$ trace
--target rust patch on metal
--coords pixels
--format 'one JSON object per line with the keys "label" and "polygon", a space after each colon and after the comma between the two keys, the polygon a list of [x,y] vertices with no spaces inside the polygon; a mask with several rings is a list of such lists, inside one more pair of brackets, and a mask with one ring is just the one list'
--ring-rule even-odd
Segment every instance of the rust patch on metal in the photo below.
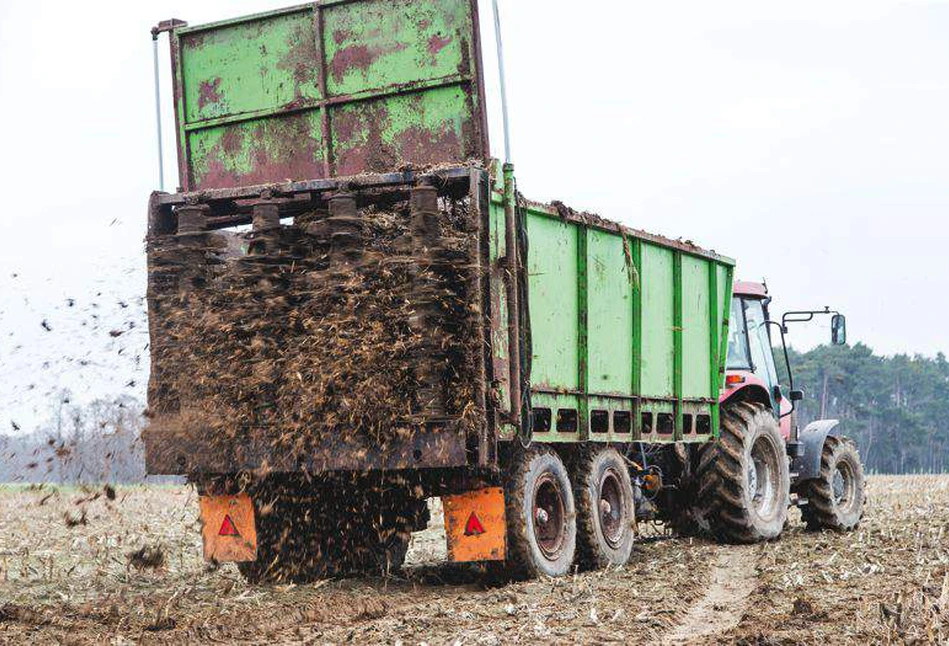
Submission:
{"label": "rust patch on metal", "polygon": [[354,70],[367,71],[379,57],[407,49],[407,45],[403,43],[398,43],[390,46],[378,46],[372,47],[362,44],[348,46],[337,51],[330,62],[329,69],[336,83],[342,83],[347,72]]}
{"label": "rust patch on metal", "polygon": [[298,99],[303,96],[302,86],[309,86],[316,89],[318,82],[318,66],[313,63],[319,59],[315,43],[312,37],[311,28],[307,22],[294,26],[294,33],[291,41],[294,45],[283,59],[276,64],[278,69],[290,71],[293,75],[295,83],[294,94]]}
{"label": "rust patch on metal", "polygon": [[452,42],[453,38],[452,36],[443,37],[439,34],[435,34],[428,40],[428,49],[429,53],[435,56],[443,49]]}
{"label": "rust patch on metal", "polygon": [[[197,185],[209,189],[273,182],[274,178],[289,180],[304,178],[321,178],[325,176],[320,145],[311,135],[312,126],[307,113],[289,115],[278,120],[265,121],[247,131],[238,126],[229,126],[218,144],[208,150],[205,157],[206,166],[201,173],[194,178]],[[248,170],[238,170],[225,165],[224,160],[233,158],[245,150],[250,159]],[[267,147],[262,146],[262,142],[267,142]]]}
{"label": "rust patch on metal", "polygon": [[202,82],[199,87],[199,109],[202,110],[209,104],[216,104],[223,98],[220,92],[220,88],[221,78],[217,77],[212,80]]}

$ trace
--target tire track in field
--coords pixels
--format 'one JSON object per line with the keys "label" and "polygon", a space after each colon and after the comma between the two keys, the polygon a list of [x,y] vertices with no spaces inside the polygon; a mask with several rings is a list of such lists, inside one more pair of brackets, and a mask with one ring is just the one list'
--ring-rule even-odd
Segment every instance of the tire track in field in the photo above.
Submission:
{"label": "tire track in field", "polygon": [[688,611],[681,621],[666,634],[661,642],[667,645],[686,644],[719,636],[738,625],[747,610],[750,597],[756,586],[756,565],[758,551],[753,547],[721,546],[718,551],[710,573],[710,579],[706,592]]}

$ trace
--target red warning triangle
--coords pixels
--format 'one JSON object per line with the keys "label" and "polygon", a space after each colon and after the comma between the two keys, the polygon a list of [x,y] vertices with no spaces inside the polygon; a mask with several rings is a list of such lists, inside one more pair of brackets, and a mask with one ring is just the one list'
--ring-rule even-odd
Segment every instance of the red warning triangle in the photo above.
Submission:
{"label": "red warning triangle", "polygon": [[468,518],[464,532],[466,536],[475,536],[487,533],[481,522],[473,511]]}
{"label": "red warning triangle", "polygon": [[221,526],[219,533],[220,536],[240,536],[240,535],[230,516],[226,514]]}

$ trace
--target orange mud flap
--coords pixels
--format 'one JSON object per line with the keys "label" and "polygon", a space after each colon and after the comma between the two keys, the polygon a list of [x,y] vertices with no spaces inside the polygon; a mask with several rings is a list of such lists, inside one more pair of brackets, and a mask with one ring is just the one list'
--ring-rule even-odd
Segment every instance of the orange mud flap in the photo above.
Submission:
{"label": "orange mud flap", "polygon": [[257,554],[257,537],[253,504],[250,496],[244,493],[234,496],[200,496],[200,510],[205,561],[223,562],[244,562],[255,561]]}
{"label": "orange mud flap", "polygon": [[442,497],[449,561],[456,562],[500,561],[506,559],[506,527],[504,493],[502,488],[492,487],[457,495]]}

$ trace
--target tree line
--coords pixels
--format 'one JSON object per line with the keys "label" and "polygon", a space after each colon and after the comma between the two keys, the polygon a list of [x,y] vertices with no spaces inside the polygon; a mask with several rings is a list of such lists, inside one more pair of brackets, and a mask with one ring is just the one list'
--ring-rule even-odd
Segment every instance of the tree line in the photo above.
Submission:
{"label": "tree line", "polygon": [[[795,388],[805,390],[805,400],[798,405],[801,426],[816,419],[840,419],[843,433],[856,440],[866,468],[874,473],[949,473],[949,363],[942,352],[933,358],[916,355],[878,356],[867,345],[857,344],[852,346],[820,346],[804,353],[789,349]],[[782,352],[775,350],[776,363],[783,374],[782,383],[788,384]]]}

